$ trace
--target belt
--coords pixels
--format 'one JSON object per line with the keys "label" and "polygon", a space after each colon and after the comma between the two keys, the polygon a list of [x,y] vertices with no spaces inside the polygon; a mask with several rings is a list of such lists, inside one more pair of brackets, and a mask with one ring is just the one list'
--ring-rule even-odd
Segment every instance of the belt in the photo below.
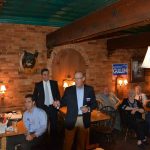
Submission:
{"label": "belt", "polygon": [[82,114],[78,114],[78,117],[84,116]]}

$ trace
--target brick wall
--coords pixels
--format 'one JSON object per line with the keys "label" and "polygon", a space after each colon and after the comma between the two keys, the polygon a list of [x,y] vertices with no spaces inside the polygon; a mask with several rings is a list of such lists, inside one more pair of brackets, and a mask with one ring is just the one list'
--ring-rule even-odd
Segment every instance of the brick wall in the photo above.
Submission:
{"label": "brick wall", "polygon": [[127,63],[128,65],[128,79],[129,83],[128,86],[118,87],[120,97],[126,97],[128,89],[133,88],[136,84],[140,84],[145,92],[148,93],[149,89],[148,90],[149,84],[149,74],[150,73],[146,72],[145,80],[146,78],[145,82],[135,83],[131,83],[131,74],[130,70],[131,62],[131,58],[134,57],[140,58],[145,56],[146,50],[147,49],[135,49],[137,50],[132,49],[128,50],[122,49],[113,51],[109,54],[107,50],[106,41],[107,40],[96,40],[98,41],[93,41],[76,44],[66,45],[58,47],[54,49],[51,58],[51,60],[48,64],[49,67],[52,68],[53,64],[52,62],[60,51],[66,49],[71,48],[77,51],[81,54],[85,61],[86,65],[86,74],[87,80],[86,78],[86,83],[91,85],[94,86],[96,93],[97,93],[103,90],[104,85],[109,85],[110,89],[115,92],[115,81],[113,77],[112,79],[112,64],[115,63]]}
{"label": "brick wall", "polygon": [[[36,81],[40,80],[40,75],[39,73],[41,68],[45,67],[47,64],[47,56],[45,40],[46,38],[46,34],[55,30],[55,28],[36,26],[25,25],[5,24],[0,24],[0,81],[4,81],[7,87],[7,91],[5,95],[5,99],[4,101],[0,100],[0,107],[15,107],[22,106],[23,104],[23,99],[25,94],[28,93],[32,92],[34,85]],[[36,50],[38,50],[39,54],[37,61],[37,65],[36,68],[37,72],[31,73],[28,71],[24,73],[20,72],[20,67],[19,63],[21,55],[24,49],[32,53]]]}
{"label": "brick wall", "polygon": [[[54,48],[50,59],[47,59],[46,44],[46,34],[55,30],[55,28],[47,27],[26,25],[4,24],[0,24],[0,81],[4,81],[7,87],[7,90],[4,101],[0,100],[0,107],[1,111],[3,106],[4,107],[15,109],[13,107],[23,107],[23,98],[26,93],[32,92],[34,87],[34,83],[40,80],[40,69],[47,66],[50,71],[50,78],[52,78],[52,73],[53,61],[57,55],[60,51],[68,48],[73,49],[79,52],[84,59],[86,64],[86,74],[87,78],[86,82],[94,87],[96,92],[102,91],[104,85],[108,84],[113,91],[114,91],[115,82],[112,79],[112,63],[128,63],[129,67],[129,75],[130,73],[130,61],[132,57],[136,55],[138,57],[145,55],[146,49],[134,50],[115,50],[112,54],[108,56],[106,45],[106,40],[100,40],[81,43],[76,44],[66,45]],[[30,73],[28,72],[19,72],[19,63],[20,57],[24,49],[28,50],[30,52],[34,53],[35,50],[38,50],[39,54],[38,58],[35,72]],[[146,82],[142,83],[141,84],[148,93],[149,89],[149,71],[146,74]],[[126,94],[127,89],[135,84],[129,84],[128,87],[123,89],[124,94]],[[130,74],[129,76],[129,82],[130,80]]]}

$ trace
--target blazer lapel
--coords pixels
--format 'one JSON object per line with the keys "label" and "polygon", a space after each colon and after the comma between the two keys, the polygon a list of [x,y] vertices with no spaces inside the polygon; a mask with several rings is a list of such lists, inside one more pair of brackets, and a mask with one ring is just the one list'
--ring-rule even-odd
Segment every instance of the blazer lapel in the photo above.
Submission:
{"label": "blazer lapel", "polygon": [[54,83],[50,80],[49,79],[50,85],[50,86],[53,98],[54,102],[56,99],[56,97],[55,94],[56,96],[55,92],[56,94],[55,87]]}
{"label": "blazer lapel", "polygon": [[73,97],[73,101],[74,105],[78,108],[77,98],[76,87],[77,86],[73,86],[73,91],[72,95]]}
{"label": "blazer lapel", "polygon": [[44,85],[42,80],[41,85],[41,90],[43,93],[44,96]]}
{"label": "blazer lapel", "polygon": [[87,101],[86,103],[87,93],[87,88],[85,84],[84,86],[84,93],[83,102],[83,106],[86,105]]}
{"label": "blazer lapel", "polygon": [[45,99],[44,88],[43,81],[41,81],[41,90],[43,97],[43,99]]}

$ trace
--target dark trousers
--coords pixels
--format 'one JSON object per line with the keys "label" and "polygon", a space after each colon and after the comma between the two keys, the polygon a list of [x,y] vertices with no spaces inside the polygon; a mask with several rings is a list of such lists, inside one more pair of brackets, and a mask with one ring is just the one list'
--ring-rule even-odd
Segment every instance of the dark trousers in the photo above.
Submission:
{"label": "dark trousers", "polygon": [[55,108],[51,105],[48,107],[49,106],[45,106],[42,108],[46,111],[48,118],[48,119],[50,123],[50,138],[49,142],[50,140],[50,144],[52,147],[56,147],[57,145],[57,141],[58,137],[56,136],[58,135],[57,131],[58,133],[57,128],[57,124],[58,118],[57,113],[57,109]]}
{"label": "dark trousers", "polygon": [[130,120],[129,125],[130,123],[130,127],[134,129],[137,135],[137,139],[140,140],[144,140],[146,135],[147,137],[148,135],[148,125],[146,121],[142,119],[138,119],[134,120]]}
{"label": "dark trousers", "polygon": [[148,124],[149,130],[149,135],[150,133],[150,112],[146,112],[146,117],[145,115],[146,118],[145,119]]}
{"label": "dark trousers", "polygon": [[21,145],[20,148],[21,146],[21,150],[30,150],[35,148],[36,149],[37,149],[36,146],[38,147],[41,143],[44,137],[45,136],[41,136],[37,138],[35,138],[31,141],[27,141],[25,135],[19,135],[15,136],[7,137],[7,150],[15,150],[15,146],[19,144]]}

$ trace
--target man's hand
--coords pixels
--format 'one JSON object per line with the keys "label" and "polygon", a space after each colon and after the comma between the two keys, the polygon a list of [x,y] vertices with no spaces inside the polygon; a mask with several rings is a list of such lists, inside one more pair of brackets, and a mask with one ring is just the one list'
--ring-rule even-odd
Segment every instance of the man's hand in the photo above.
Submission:
{"label": "man's hand", "polygon": [[90,109],[86,106],[82,107],[81,108],[82,113],[87,113],[89,110]]}
{"label": "man's hand", "polygon": [[53,106],[58,109],[59,109],[60,105],[60,101],[56,100],[53,102]]}
{"label": "man's hand", "polygon": [[138,108],[133,108],[131,112],[131,114],[135,114],[136,111],[138,111]]}
{"label": "man's hand", "polygon": [[28,141],[32,141],[34,138],[35,137],[30,134],[29,133],[26,137],[27,142]]}

